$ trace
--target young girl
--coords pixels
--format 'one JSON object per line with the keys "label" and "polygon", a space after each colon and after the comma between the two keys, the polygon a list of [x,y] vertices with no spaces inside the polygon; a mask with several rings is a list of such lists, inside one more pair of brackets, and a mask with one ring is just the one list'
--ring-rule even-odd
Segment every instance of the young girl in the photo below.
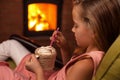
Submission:
{"label": "young girl", "polygon": [[[10,70],[4,62],[0,63],[0,71],[4,72],[0,75],[0,79],[9,80],[9,79],[14,80],[46,80],[44,79],[53,80],[91,80],[93,76],[94,76],[98,66],[104,54],[108,49],[117,37],[119,35],[120,29],[120,24],[119,26],[120,20],[120,6],[118,2],[118,0],[73,0],[73,12],[72,10],[73,16],[74,25],[72,29],[72,30],[75,36],[76,41],[78,46],[81,51],[78,53],[77,51],[77,55],[73,53],[72,59],[70,53],[70,49],[67,43],[67,41],[64,37],[61,32],[54,32],[53,35],[55,35],[56,41],[55,40],[56,44],[60,47],[63,63],[66,65],[61,69],[53,73],[48,77],[50,78],[46,78],[46,75],[44,75],[44,71],[41,66],[40,64],[34,55],[28,55],[29,51],[28,51],[22,46],[17,42],[13,40],[6,41],[0,44],[0,60],[3,60],[8,58],[4,56],[9,56],[13,58],[14,60],[18,65],[16,69],[14,71]],[[5,73],[7,73],[11,76],[6,77]],[[20,54],[19,55],[19,56],[16,55]]]}
{"label": "young girl", "polygon": [[[120,20],[120,5],[119,5],[117,0],[73,0],[73,5],[74,3],[72,14],[73,12],[73,17],[74,25],[72,29],[73,33],[74,33],[77,44],[80,49],[81,47],[81,49],[84,54],[80,55],[81,52],[79,52],[79,55],[75,56],[74,56],[70,59],[70,55],[69,57],[70,51],[69,53],[70,49],[68,46],[65,45],[68,45],[67,42],[61,32],[56,33],[55,31],[53,35],[58,35],[56,36],[55,36],[57,45],[61,48],[62,59],[64,64],[66,64],[61,70],[51,75],[48,80],[91,80],[92,78],[92,76],[94,76],[98,66],[104,54],[108,49],[117,37],[119,35],[120,29],[120,24],[119,26]],[[26,68],[30,70],[36,74],[37,76],[37,80],[45,80],[44,73],[40,65],[36,59],[34,55],[33,54],[31,58],[32,60],[33,61],[28,60],[26,63]],[[68,62],[69,59],[70,61]]]}

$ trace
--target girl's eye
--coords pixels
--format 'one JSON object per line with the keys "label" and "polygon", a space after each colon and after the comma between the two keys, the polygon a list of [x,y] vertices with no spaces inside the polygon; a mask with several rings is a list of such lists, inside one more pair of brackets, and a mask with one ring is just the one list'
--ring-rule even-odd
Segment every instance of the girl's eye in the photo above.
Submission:
{"label": "girl's eye", "polygon": [[73,27],[76,28],[79,26],[76,24],[75,23]]}

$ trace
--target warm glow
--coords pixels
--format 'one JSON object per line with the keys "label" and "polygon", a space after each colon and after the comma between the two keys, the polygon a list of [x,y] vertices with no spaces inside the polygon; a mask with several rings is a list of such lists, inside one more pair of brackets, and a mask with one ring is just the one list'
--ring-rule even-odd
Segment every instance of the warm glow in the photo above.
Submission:
{"label": "warm glow", "polygon": [[29,4],[28,7],[28,29],[31,31],[36,31],[51,30],[55,30],[57,26],[57,6],[55,4],[43,3],[36,3],[32,4]]}

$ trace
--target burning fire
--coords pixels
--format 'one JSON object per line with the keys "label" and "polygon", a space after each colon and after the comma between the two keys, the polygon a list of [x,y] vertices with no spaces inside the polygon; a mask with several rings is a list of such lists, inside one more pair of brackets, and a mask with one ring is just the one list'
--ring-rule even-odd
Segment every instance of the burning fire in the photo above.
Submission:
{"label": "burning fire", "polygon": [[38,3],[34,4],[32,4],[28,5],[28,29],[31,31],[36,31],[51,30],[55,30],[56,29],[57,21],[57,9],[56,5],[52,4]]}

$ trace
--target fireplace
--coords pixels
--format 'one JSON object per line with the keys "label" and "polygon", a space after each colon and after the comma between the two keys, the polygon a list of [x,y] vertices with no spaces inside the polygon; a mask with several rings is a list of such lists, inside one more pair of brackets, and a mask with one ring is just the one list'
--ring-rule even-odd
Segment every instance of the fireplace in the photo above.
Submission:
{"label": "fireplace", "polygon": [[23,20],[24,26],[23,30],[24,32],[24,36],[29,36],[27,37],[32,36],[50,36],[55,29],[56,31],[56,29],[58,26],[61,30],[61,20],[62,6],[63,0],[23,0],[24,4],[23,6],[24,10],[23,8],[24,12],[23,10],[24,14],[24,22]]}

